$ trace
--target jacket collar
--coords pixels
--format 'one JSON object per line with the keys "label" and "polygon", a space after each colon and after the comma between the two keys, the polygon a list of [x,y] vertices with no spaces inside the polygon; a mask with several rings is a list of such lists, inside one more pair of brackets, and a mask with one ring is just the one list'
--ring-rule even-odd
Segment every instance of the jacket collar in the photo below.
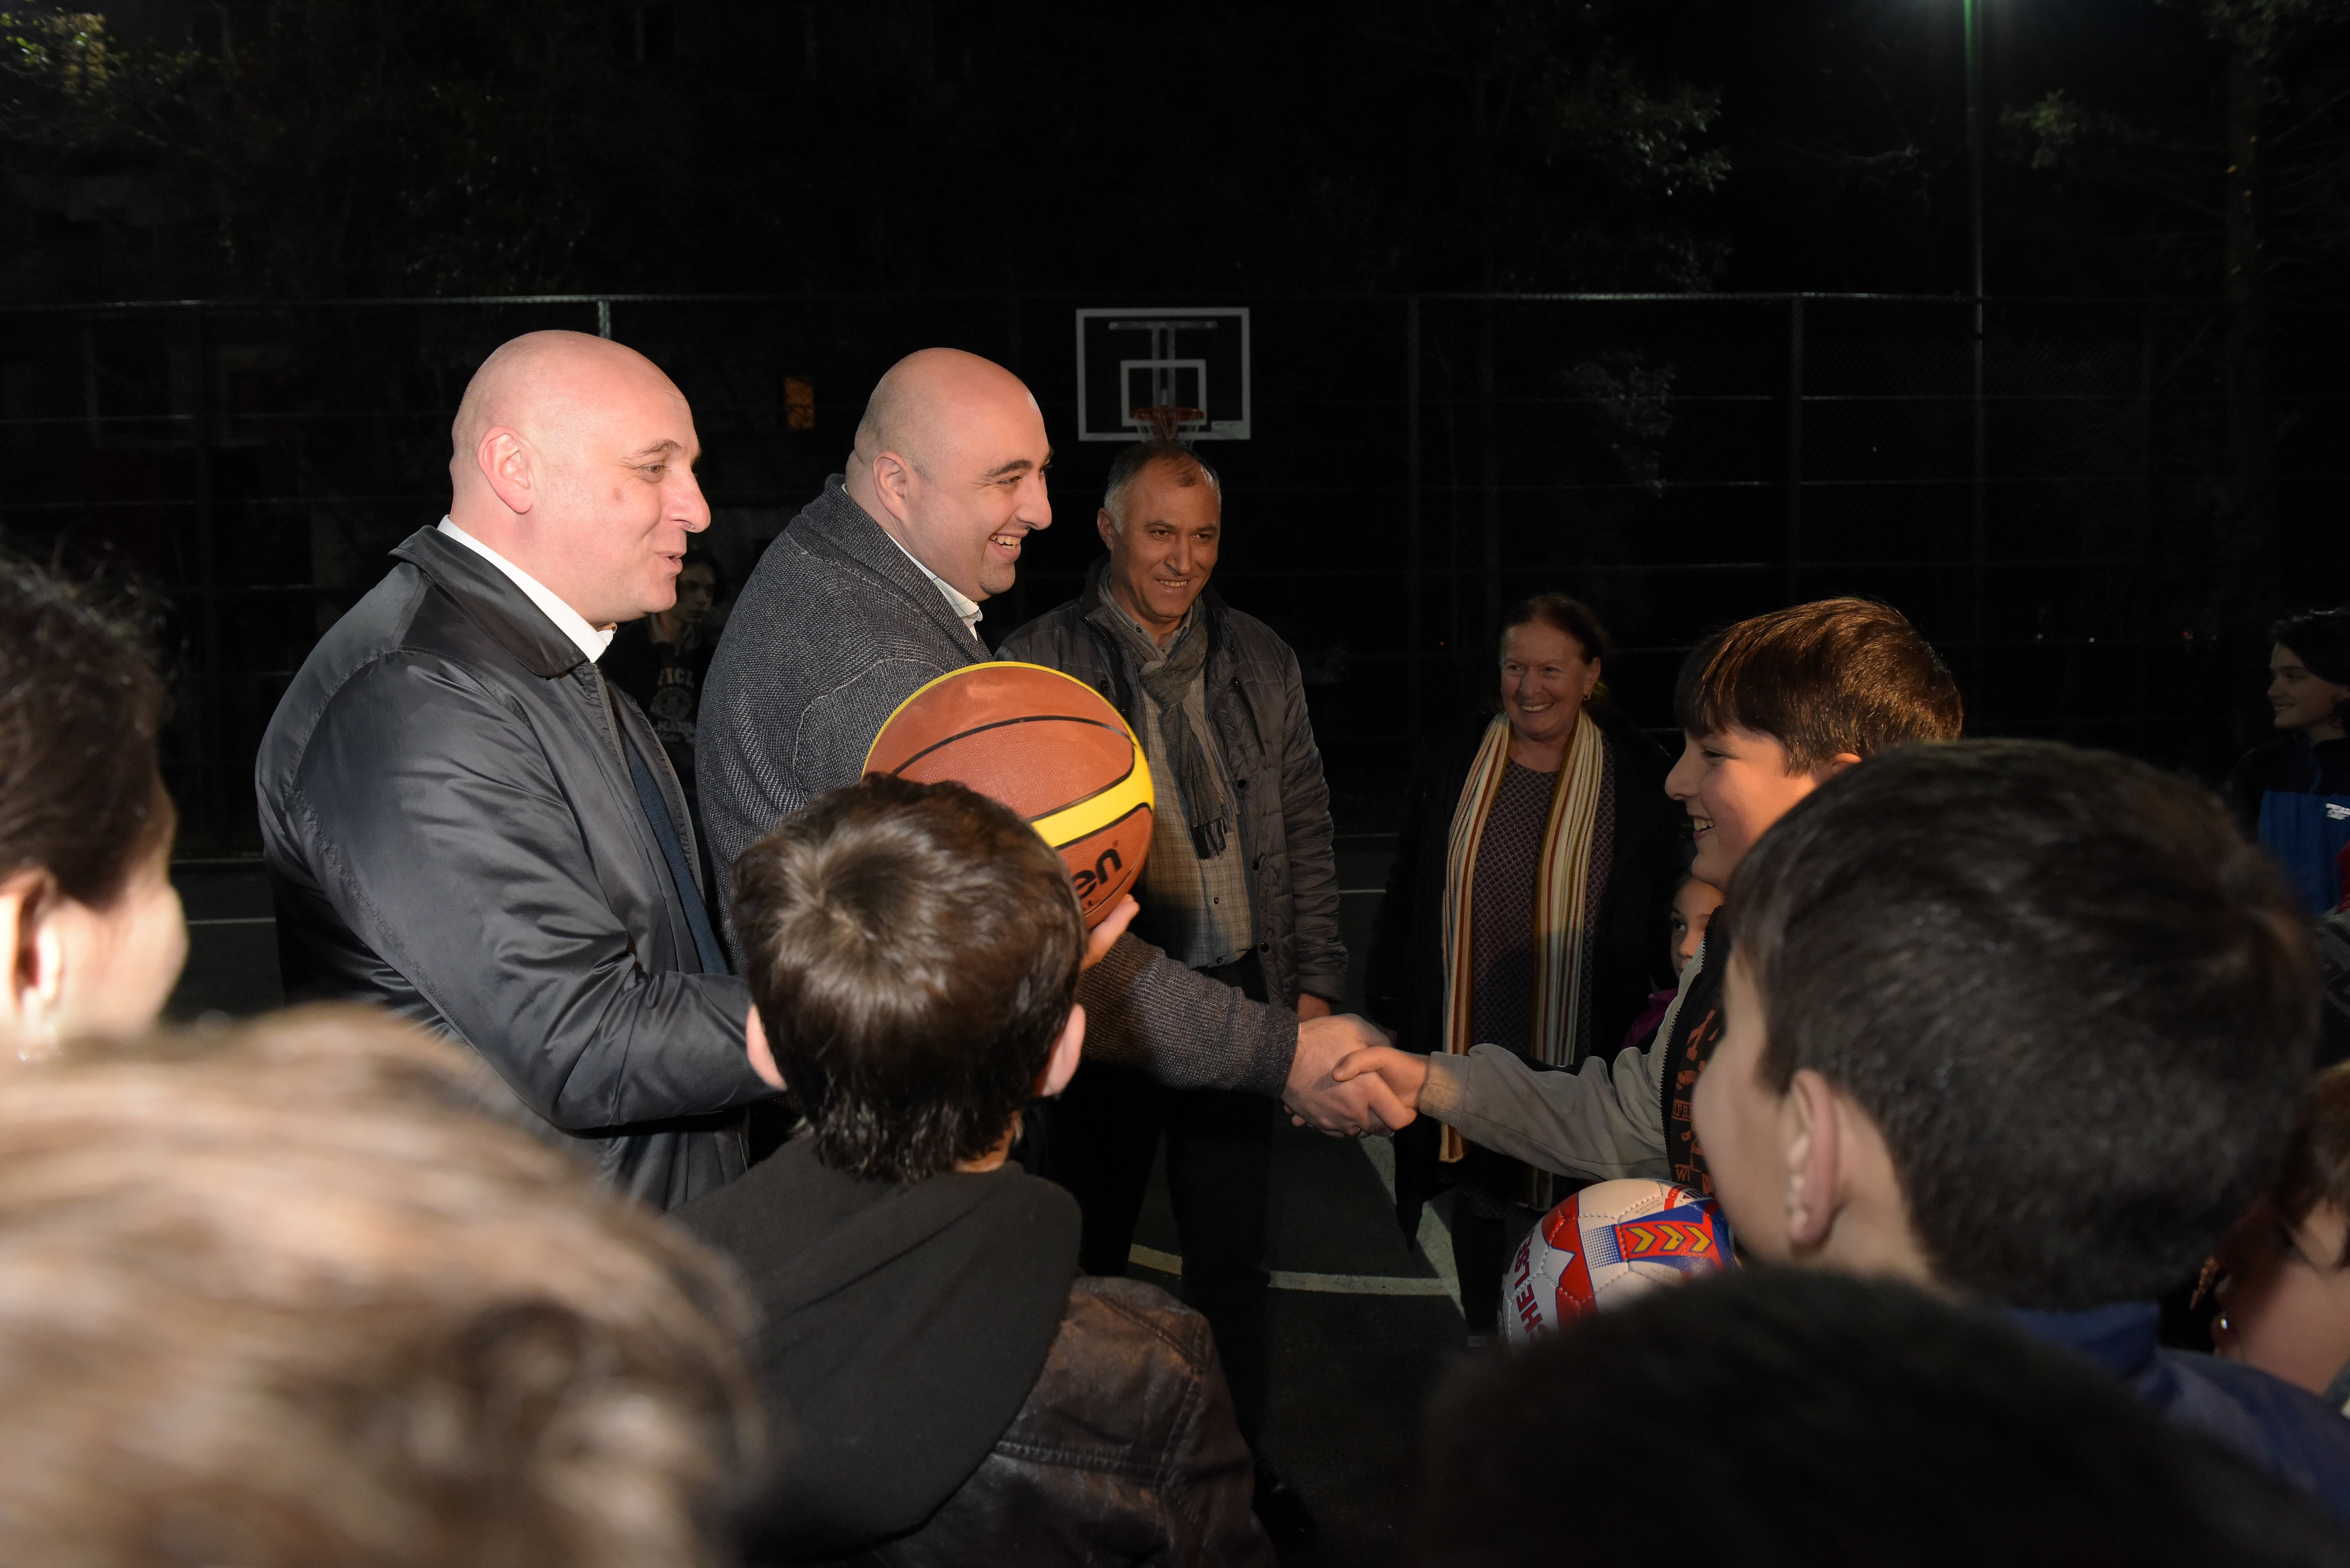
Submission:
{"label": "jacket collar", "polygon": [[2068,1347],[2119,1377],[2129,1378],[2145,1369],[2156,1358],[2160,1314],[2158,1305],[2150,1302],[2124,1302],[2075,1312],[2010,1311],[2011,1319],[2034,1337]]}
{"label": "jacket collar", "polygon": [[521,588],[487,560],[432,526],[418,531],[390,553],[396,558],[409,563],[457,602],[461,608],[531,671],[545,680],[566,675],[587,660],[579,647],[538,607]]}
{"label": "jacket collar", "polygon": [[791,527],[851,560],[894,587],[960,647],[988,657],[975,632],[962,619],[904,549],[846,492],[843,474],[828,476],[819,495],[805,506]]}

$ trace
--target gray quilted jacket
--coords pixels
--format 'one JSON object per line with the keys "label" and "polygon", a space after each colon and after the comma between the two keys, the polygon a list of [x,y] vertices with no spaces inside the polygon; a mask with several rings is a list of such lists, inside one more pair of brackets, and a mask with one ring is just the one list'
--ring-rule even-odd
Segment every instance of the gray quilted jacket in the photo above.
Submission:
{"label": "gray quilted jacket", "polygon": [[[1347,961],[1339,929],[1339,902],[1328,794],[1294,651],[1263,622],[1228,607],[1211,588],[1201,601],[1211,645],[1203,672],[1209,720],[1236,791],[1242,847],[1249,867],[1253,917],[1270,997],[1294,1004],[1301,991],[1336,1002],[1344,996]],[[1114,613],[1103,598],[1106,559],[1098,561],[1081,597],[1047,612],[1005,639],[1000,657],[1040,664],[1076,677],[1100,691],[1132,723],[1136,716],[1129,673],[1111,631],[1098,618]]]}
{"label": "gray quilted jacket", "polygon": [[[874,736],[900,701],[934,677],[991,657],[936,588],[872,518],[848,496],[837,474],[764,553],[729,617],[703,689],[697,739],[697,791],[726,904],[731,904],[731,866],[742,851],[817,794],[854,783]],[[1087,1054],[1140,1067],[1171,1086],[1235,1088],[1278,1096],[1296,1050],[1295,1011],[1253,1002],[1129,936],[1081,980],[1078,996],[1088,1015]]]}

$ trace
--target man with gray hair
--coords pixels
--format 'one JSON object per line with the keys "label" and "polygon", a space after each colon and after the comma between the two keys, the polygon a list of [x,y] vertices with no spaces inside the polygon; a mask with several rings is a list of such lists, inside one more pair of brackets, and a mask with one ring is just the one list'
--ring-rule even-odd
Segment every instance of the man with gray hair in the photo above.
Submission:
{"label": "man with gray hair", "polygon": [[[976,632],[983,600],[1012,587],[1026,535],[1052,523],[1045,473],[1053,455],[1041,412],[1026,386],[1004,368],[959,349],[926,348],[899,360],[878,382],[858,428],[846,473],[835,476],[764,552],[736,603],[710,670],[697,738],[698,789],[723,887],[730,888],[733,858],[818,794],[857,782],[874,735],[903,700],[935,677],[991,657]],[[1391,1131],[1411,1118],[1383,1087],[1367,1096],[1335,1083],[1328,1069],[1357,1044],[1383,1043],[1383,1033],[1359,1018],[1314,1016],[1259,1002],[1127,935],[1081,981],[1079,997],[1092,1025],[1088,1053],[1125,1062],[1173,1086],[1244,1089],[1275,1096],[1326,1132]]]}
{"label": "man with gray hair", "polygon": [[[1222,533],[1221,480],[1191,449],[1155,439],[1129,447],[1112,465],[1096,527],[1109,554],[1097,562],[1083,594],[1012,634],[1002,654],[1056,669],[1091,684],[1118,708],[1141,739],[1159,790],[1158,812],[1133,930],[1201,977],[1308,1020],[1330,1015],[1347,979],[1327,791],[1294,652],[1274,632],[1208,590]],[[1243,1437],[1258,1455],[1258,1511],[1278,1542],[1295,1545],[1311,1528],[1302,1505],[1263,1459],[1263,1437],[1269,1395],[1267,1241],[1273,1108],[1261,1096],[1217,1088],[1172,1089],[1114,1062],[1090,1060],[1048,1114],[1043,1170],[1077,1196],[1085,1221],[1079,1262],[1089,1274],[1123,1274],[1161,1130],[1166,1136],[1169,1188],[1181,1246],[1184,1298],[1211,1324]]]}

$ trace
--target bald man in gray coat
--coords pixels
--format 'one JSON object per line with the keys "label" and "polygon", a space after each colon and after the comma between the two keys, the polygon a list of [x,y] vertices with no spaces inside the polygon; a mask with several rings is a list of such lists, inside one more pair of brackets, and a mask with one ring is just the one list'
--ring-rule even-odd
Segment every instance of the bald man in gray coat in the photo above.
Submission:
{"label": "bald man in gray coat", "polygon": [[[701,805],[720,867],[819,792],[855,782],[875,733],[899,702],[931,678],[992,657],[977,633],[983,601],[1013,587],[1024,538],[1052,523],[1045,474],[1052,456],[1041,413],[1024,384],[999,365],[958,350],[933,348],[899,360],[874,389],[845,474],[834,476],[764,553],[731,614],[705,684],[696,749]],[[1294,1010],[1255,1002],[1128,936],[1080,981],[1090,1056],[1136,1065],[1173,1087],[1243,1088],[1277,1098],[1301,1119],[1336,1135],[1393,1131],[1411,1116],[1374,1075],[1337,1085],[1328,1068],[1359,1043],[1386,1043],[1375,1027],[1352,1015],[1300,1021]]]}

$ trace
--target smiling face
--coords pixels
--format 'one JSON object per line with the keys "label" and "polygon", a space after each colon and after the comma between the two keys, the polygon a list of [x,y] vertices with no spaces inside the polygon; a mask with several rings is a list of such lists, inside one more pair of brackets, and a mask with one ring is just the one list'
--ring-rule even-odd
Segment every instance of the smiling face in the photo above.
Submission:
{"label": "smiling face", "polygon": [[2314,1393],[2323,1393],[2350,1357],[2350,1269],[2340,1264],[2349,1219],[2332,1203],[2321,1201],[2298,1223],[2287,1221],[2265,1197],[2228,1233],[2215,1257],[2221,1271],[2216,1291],[2221,1312],[2213,1330],[2217,1354],[2259,1367]]}
{"label": "smiling face", "polygon": [[2341,717],[2345,702],[2350,702],[2350,688],[2326,680],[2311,672],[2294,651],[2281,645],[2273,649],[2270,663],[2273,678],[2266,694],[2274,711],[2276,728],[2303,731],[2314,740],[2339,738],[2345,732]]}
{"label": "smiling face", "polygon": [[692,472],[701,449],[687,400],[667,376],[644,357],[618,344],[576,333],[540,332],[516,339],[492,354],[469,385],[453,430],[452,521],[545,586],[594,626],[605,627],[670,608],[689,535],[708,527],[712,516]]}
{"label": "smiling face", "polygon": [[1699,881],[1725,888],[1734,869],[1763,833],[1792,807],[1858,757],[1845,753],[1820,769],[1788,773],[1784,746],[1773,737],[1734,726],[1720,732],[1686,736],[1684,753],[1667,776],[1666,792],[1683,804],[1691,819],[1697,852],[1690,871]]}
{"label": "smiling face", "polygon": [[1110,554],[1108,584],[1115,599],[1162,645],[1180,625],[1204,589],[1216,565],[1221,541],[1220,494],[1197,469],[1170,461],[1154,462],[1136,475],[1118,502],[1125,515],[1124,524],[1106,508],[1097,514],[1097,527]]}
{"label": "smiling face", "polygon": [[1582,708],[1601,679],[1601,660],[1588,657],[1579,641],[1563,630],[1539,619],[1506,628],[1500,651],[1500,696],[1514,740],[1543,748],[1560,745],[1571,735]]}

